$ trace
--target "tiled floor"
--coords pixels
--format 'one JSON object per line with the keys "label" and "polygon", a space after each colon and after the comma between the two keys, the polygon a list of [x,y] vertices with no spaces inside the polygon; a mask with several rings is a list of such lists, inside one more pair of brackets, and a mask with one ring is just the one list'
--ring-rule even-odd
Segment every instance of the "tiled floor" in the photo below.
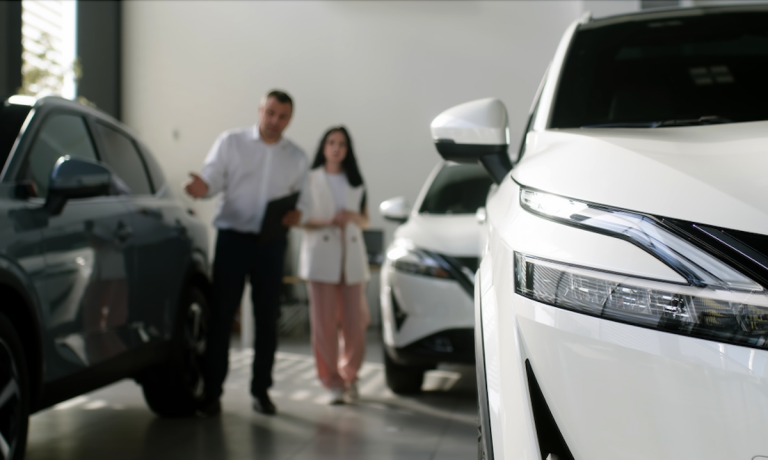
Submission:
{"label": "tiled floor", "polygon": [[232,349],[230,375],[223,400],[223,415],[210,419],[165,420],[153,416],[145,406],[140,388],[132,381],[123,381],[109,387],[66,402],[32,417],[26,460],[218,459],[303,460],[346,459],[463,460],[476,458],[476,406],[474,372],[472,367],[449,367],[428,373],[423,394],[412,397],[394,396],[385,386],[380,358],[381,352],[374,339],[370,343],[367,360],[362,369],[360,385],[362,400],[357,406],[327,406],[325,393],[317,382],[309,347],[305,340],[282,341],[275,371],[276,383],[271,393],[280,413],[273,418],[252,412],[248,389],[251,350]]}

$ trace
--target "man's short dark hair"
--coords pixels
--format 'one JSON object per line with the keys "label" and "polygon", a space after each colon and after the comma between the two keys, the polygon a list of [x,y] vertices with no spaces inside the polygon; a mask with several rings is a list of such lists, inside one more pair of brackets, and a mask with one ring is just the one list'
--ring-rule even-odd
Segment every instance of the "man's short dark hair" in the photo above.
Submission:
{"label": "man's short dark hair", "polygon": [[283,104],[287,103],[291,105],[292,110],[294,105],[292,98],[287,92],[279,90],[270,90],[265,96],[263,100],[264,102],[271,97],[275,98],[279,102]]}

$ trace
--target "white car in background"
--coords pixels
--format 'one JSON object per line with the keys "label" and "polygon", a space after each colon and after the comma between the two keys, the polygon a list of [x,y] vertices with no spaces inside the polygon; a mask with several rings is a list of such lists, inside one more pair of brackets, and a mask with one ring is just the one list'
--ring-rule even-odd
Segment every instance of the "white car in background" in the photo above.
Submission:
{"label": "white car in background", "polygon": [[522,148],[510,159],[506,110],[499,100],[481,100],[452,108],[432,121],[432,135],[444,159],[484,164],[498,185],[488,195],[486,226],[487,239],[475,285],[478,384],[482,433],[479,457],[497,460],[567,459],[768,460],[768,160],[768,6],[750,5],[666,10],[575,22],[565,33],[534,103]]}
{"label": "white car in background", "polygon": [[484,205],[492,180],[481,166],[441,161],[428,178],[411,212],[402,196],[381,203],[380,212],[385,218],[402,223],[396,230],[394,241],[387,250],[381,273],[381,303],[386,382],[392,391],[401,394],[420,392],[425,371],[443,363],[473,363],[475,358],[474,347],[474,312],[473,304],[474,282],[480,248],[480,226],[475,213]]}

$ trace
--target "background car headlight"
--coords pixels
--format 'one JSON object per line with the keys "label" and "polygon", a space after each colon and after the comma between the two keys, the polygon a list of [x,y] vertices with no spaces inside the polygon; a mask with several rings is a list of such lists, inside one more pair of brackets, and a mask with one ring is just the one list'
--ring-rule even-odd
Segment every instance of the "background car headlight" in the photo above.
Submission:
{"label": "background car headlight", "polygon": [[581,313],[640,326],[713,340],[764,349],[768,340],[768,296],[762,286],[717,258],[677,235],[647,215],[569,199],[523,188],[520,197],[523,208],[544,218],[629,241],[655,256],[679,273],[687,280],[687,284],[678,284],[667,281],[642,278],[547,260],[515,252],[515,293],[534,300]]}
{"label": "background car headlight", "polygon": [[407,247],[403,244],[395,247],[388,251],[387,256],[392,262],[393,267],[397,270],[405,273],[438,278],[451,278],[449,271],[445,269],[436,256],[431,255],[425,251],[412,247]]}

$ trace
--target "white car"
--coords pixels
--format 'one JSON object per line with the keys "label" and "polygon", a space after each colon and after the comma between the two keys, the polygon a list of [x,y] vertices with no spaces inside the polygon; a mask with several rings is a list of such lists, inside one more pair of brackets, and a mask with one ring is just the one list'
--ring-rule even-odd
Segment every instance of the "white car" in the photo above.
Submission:
{"label": "white car", "polygon": [[474,280],[480,248],[480,227],[475,214],[484,204],[492,181],[481,166],[441,161],[426,181],[412,211],[408,211],[404,198],[400,197],[383,202],[379,210],[385,218],[404,223],[396,229],[394,241],[387,250],[381,273],[381,309],[386,381],[392,391],[401,394],[420,392],[425,371],[443,363],[473,363],[475,358],[474,345],[474,310],[473,306]]}
{"label": "white car", "polygon": [[768,160],[768,6],[751,5],[668,10],[576,22],[566,31],[537,95],[521,150],[509,157],[506,110],[500,100],[478,100],[446,111],[433,121],[431,130],[438,149],[446,160],[483,163],[498,184],[487,197],[486,243],[475,285],[478,378],[482,435],[480,456],[489,459],[768,460]]}

